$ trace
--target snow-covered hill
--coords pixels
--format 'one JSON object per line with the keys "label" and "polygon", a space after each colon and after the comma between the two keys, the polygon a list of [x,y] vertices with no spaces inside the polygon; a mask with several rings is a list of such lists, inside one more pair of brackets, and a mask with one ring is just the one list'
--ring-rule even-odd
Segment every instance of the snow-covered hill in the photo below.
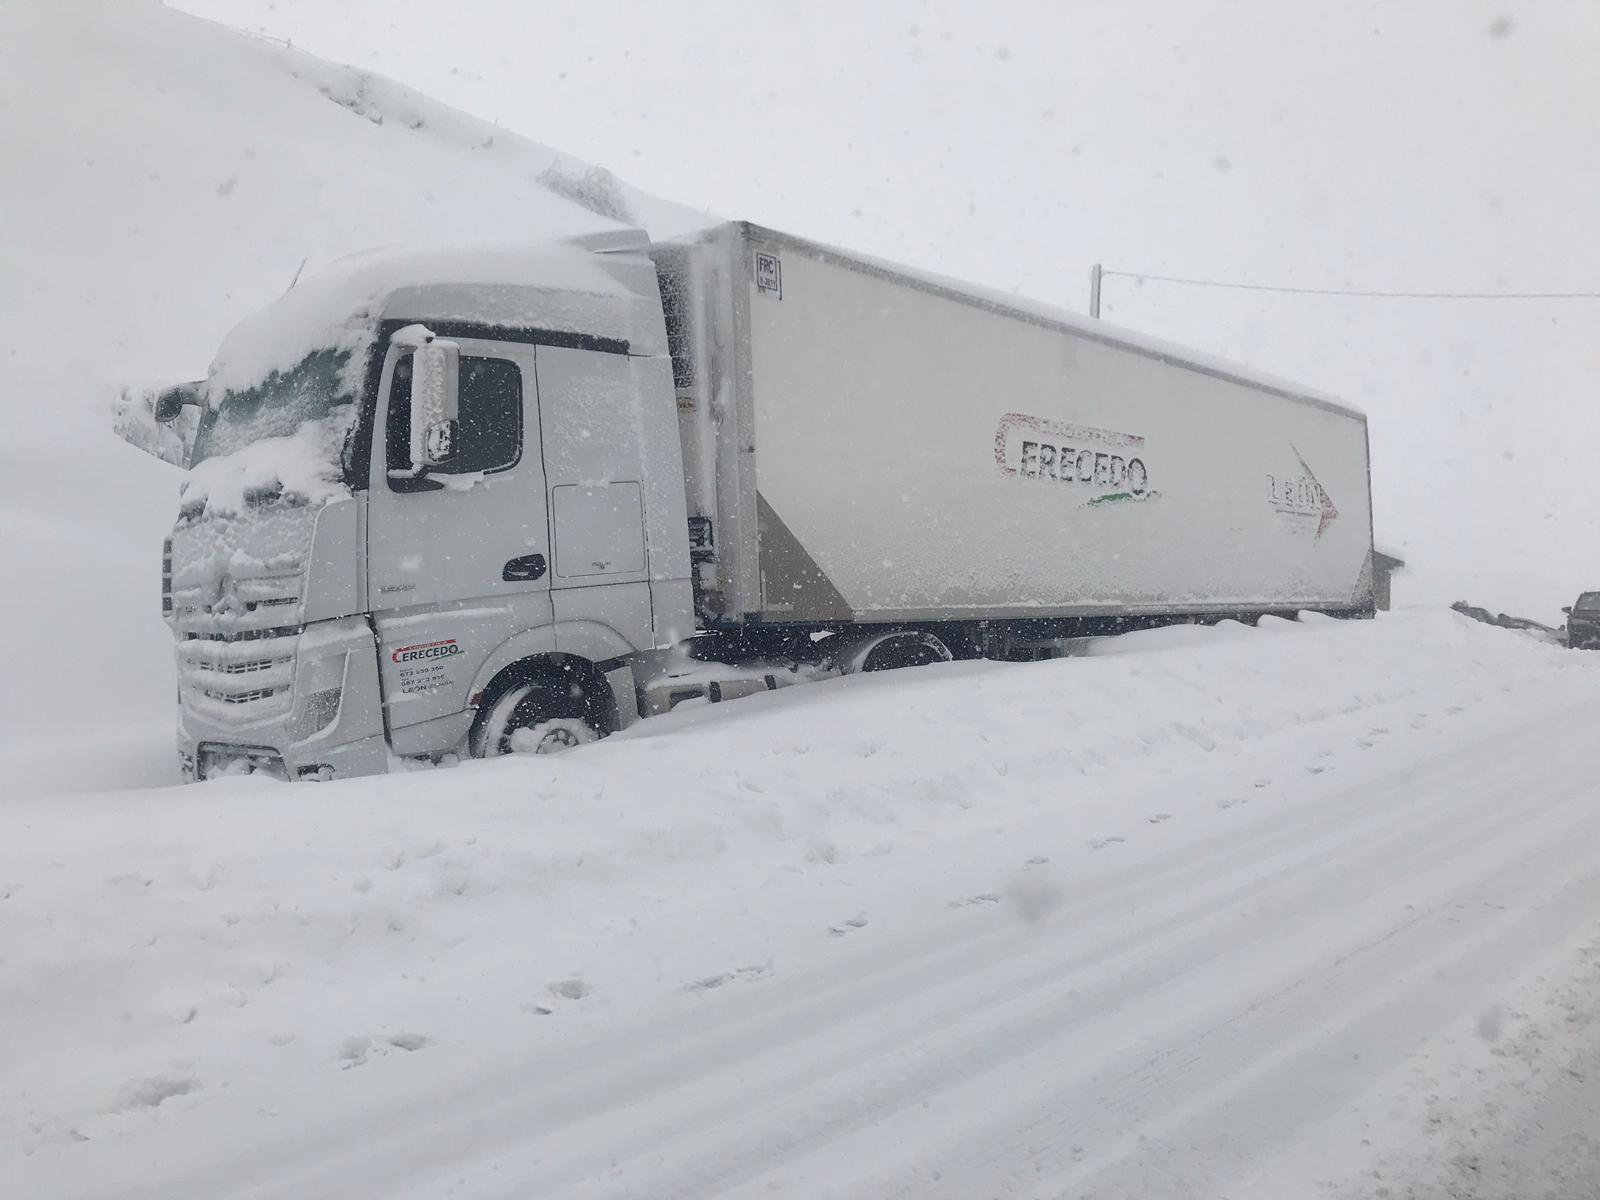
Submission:
{"label": "snow-covered hill", "polygon": [[[637,222],[665,232],[694,223],[696,214],[640,195],[605,173],[380,79],[169,10],[155,0],[8,0],[0,9],[0,314],[5,328],[0,404],[7,427],[0,441],[1,625],[8,637],[0,704],[0,765],[13,781],[60,788],[171,779],[171,644],[159,621],[159,542],[170,520],[179,475],[114,438],[108,413],[123,381],[198,378],[230,324],[285,290],[298,273],[367,246],[556,237]],[[68,738],[100,745],[91,760],[68,749]]]}

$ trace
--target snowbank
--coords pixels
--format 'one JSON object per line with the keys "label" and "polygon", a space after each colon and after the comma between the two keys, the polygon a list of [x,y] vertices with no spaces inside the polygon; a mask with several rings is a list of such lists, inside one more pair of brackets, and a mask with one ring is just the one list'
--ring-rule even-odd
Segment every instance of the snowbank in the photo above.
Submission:
{"label": "snowbank", "polygon": [[[948,904],[1003,905],[1026,922],[1063,904],[1100,851],[1136,843],[1155,827],[1168,839],[1228,837],[1229,822],[1328,800],[1374,762],[1413,762],[1420,744],[1444,749],[1494,732],[1512,709],[1554,710],[1593,689],[1600,662],[1444,613],[1399,613],[1370,623],[1280,622],[1273,629],[1184,629],[1181,642],[1118,655],[1032,664],[967,663],[838,680],[663,717],[567,757],[510,759],[310,787],[236,778],[185,789],[11,801],[12,834],[0,846],[7,986],[0,990],[0,1025],[14,1032],[0,1058],[0,1142],[23,1154],[38,1178],[109,1178],[168,1137],[217,1119],[271,1132],[268,1096],[316,1095],[336,1110],[364,1094],[349,1078],[380,1063],[383,1090],[416,1088],[578,1035],[701,990],[756,985],[812,963],[838,938]],[[1019,877],[1017,863],[1045,855],[1050,873]],[[1413,740],[1388,739],[1403,721]]]}

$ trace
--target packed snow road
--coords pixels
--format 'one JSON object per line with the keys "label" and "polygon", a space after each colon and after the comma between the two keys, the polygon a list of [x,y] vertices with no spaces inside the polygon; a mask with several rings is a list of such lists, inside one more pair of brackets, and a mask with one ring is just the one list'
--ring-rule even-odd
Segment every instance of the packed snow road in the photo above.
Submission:
{"label": "packed snow road", "polygon": [[315,788],[230,780],[189,789],[10,802],[0,860],[4,1109],[5,1175],[26,1196],[272,1197],[1141,1196],[1591,1196],[1600,1186],[1600,790],[1594,785],[1600,660],[1443,614],[1407,613],[1349,626],[1326,622],[1131,635],[1092,658],[1026,666],[964,664],[824,685],[664,719],[565,759],[508,761]]}

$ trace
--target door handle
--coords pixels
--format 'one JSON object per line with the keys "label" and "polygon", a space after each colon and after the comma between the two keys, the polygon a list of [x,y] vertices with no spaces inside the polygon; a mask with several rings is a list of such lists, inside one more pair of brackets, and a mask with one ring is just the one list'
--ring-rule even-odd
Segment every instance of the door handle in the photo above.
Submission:
{"label": "door handle", "polygon": [[539,579],[546,573],[547,567],[545,556],[539,552],[510,559],[504,565],[502,572],[502,581],[531,581]]}

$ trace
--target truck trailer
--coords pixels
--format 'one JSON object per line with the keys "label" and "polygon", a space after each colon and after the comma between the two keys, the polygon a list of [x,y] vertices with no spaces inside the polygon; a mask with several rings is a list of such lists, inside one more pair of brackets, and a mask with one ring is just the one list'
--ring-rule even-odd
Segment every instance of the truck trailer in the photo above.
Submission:
{"label": "truck trailer", "polygon": [[297,779],[379,773],[394,759],[559,751],[691,700],[714,701],[828,676],[978,657],[1025,659],[1066,654],[1082,639],[1150,625],[1312,611],[1361,618],[1374,609],[1366,418],[1329,396],[1098,322],[739,222],[665,242],[627,231],[514,250],[415,250],[359,254],[306,281],[228,334],[204,382],[162,396],[158,417],[199,409],[178,519],[165,549],[163,611],[176,639],[179,756],[190,779],[245,765]]}

